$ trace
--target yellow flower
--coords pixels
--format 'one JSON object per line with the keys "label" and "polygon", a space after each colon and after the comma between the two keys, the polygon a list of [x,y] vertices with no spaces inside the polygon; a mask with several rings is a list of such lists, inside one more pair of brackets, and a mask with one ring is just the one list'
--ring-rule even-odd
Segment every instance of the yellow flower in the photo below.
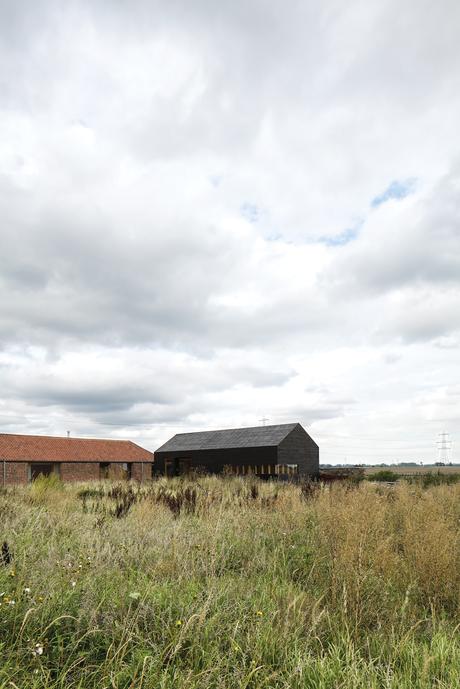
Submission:
{"label": "yellow flower", "polygon": [[182,625],[182,621],[181,620],[177,620],[176,622],[176,626],[178,626],[178,627]]}
{"label": "yellow flower", "polygon": [[256,614],[260,617],[263,616],[263,612],[259,610]]}

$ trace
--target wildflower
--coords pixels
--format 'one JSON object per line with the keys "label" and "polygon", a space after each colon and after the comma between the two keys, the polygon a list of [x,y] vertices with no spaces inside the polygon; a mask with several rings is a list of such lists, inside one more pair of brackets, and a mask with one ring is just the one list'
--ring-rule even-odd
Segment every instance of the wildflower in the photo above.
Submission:
{"label": "wildflower", "polygon": [[41,642],[37,642],[39,643],[36,643],[32,651],[32,654],[35,656],[40,656],[43,654],[44,648],[42,643]]}
{"label": "wildflower", "polygon": [[263,616],[263,612],[259,610],[258,610],[256,614],[257,614],[257,616],[261,617]]}
{"label": "wildflower", "polygon": [[24,593],[28,595],[29,593],[30,595],[31,589],[29,587],[25,587],[24,589]]}
{"label": "wildflower", "polygon": [[44,596],[38,596],[37,599],[40,603],[41,602],[44,600],[43,597]]}
{"label": "wildflower", "polygon": [[177,620],[176,622],[176,626],[179,627],[182,625],[182,621],[181,620]]}
{"label": "wildflower", "polygon": [[138,592],[130,592],[129,595],[130,598],[136,600],[138,600],[139,599],[141,594]]}
{"label": "wildflower", "polygon": [[70,582],[72,588],[75,588],[76,586],[76,580],[75,582],[74,580]]}
{"label": "wildflower", "polygon": [[9,576],[14,577],[15,577],[16,573],[15,570],[12,569],[11,571],[10,569]]}
{"label": "wildflower", "polygon": [[16,600],[12,599],[8,601],[8,605],[13,606],[15,605],[15,601]]}

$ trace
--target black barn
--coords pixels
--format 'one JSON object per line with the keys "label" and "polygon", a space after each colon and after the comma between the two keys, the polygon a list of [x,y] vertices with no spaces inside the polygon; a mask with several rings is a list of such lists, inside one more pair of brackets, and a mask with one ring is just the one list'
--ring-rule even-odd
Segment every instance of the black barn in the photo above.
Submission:
{"label": "black barn", "polygon": [[319,475],[319,447],[299,423],[177,434],[155,451],[154,473],[171,476],[180,475],[194,469],[203,470],[212,473],[219,473],[223,471],[239,474],[253,474],[265,477],[290,475],[315,476]]}

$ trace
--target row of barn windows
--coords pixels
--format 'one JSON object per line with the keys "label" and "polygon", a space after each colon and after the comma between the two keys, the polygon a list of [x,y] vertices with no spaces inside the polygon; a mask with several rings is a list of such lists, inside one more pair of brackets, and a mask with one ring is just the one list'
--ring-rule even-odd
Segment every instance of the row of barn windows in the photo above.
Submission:
{"label": "row of barn windows", "polygon": [[[277,476],[286,476],[298,474],[298,465],[294,464],[281,464],[273,465],[268,464],[264,465],[226,465],[223,472],[227,474],[240,475]],[[29,480],[33,481],[40,476],[48,476],[52,474],[60,476],[61,472],[61,467],[59,463],[29,463]],[[188,474],[193,468],[188,460],[181,460],[178,467],[175,461],[173,470],[173,463],[167,460],[165,464],[165,475]],[[116,477],[128,480],[132,478],[132,463],[116,463]],[[111,478],[112,472],[112,463],[99,463],[99,478],[102,480]],[[145,478],[149,478],[147,466],[150,466],[151,475],[153,478],[154,470],[154,464],[146,465]]]}
{"label": "row of barn windows", "polygon": [[[276,476],[286,476],[298,474],[298,464],[274,464],[252,465],[238,465],[224,465],[223,470],[224,474],[239,475]],[[183,458],[177,459],[165,459],[165,475],[170,476],[181,475],[189,473],[194,470],[196,471],[202,468],[193,466],[190,459]]]}
{"label": "row of barn windows", "polygon": [[[61,473],[61,467],[60,463],[53,463],[49,462],[37,463],[29,463],[29,480],[33,481],[40,476],[44,476],[45,477],[54,474],[60,477]],[[121,477],[130,480],[132,476],[132,463],[118,463],[115,465],[118,469],[117,477]],[[99,479],[107,479],[111,477],[111,463],[99,463]]]}
{"label": "row of barn windows", "polygon": [[259,465],[255,466],[249,465],[244,465],[240,466],[236,465],[231,465],[225,468],[226,473],[241,475],[251,474],[258,475],[266,475],[270,476],[279,475],[293,475],[298,473],[298,465],[290,464],[279,464],[275,465]]}

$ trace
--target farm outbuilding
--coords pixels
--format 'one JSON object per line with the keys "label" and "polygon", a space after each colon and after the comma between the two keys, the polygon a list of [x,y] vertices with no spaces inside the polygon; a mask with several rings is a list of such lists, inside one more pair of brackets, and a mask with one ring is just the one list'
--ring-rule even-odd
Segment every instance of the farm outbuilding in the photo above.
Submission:
{"label": "farm outbuilding", "polygon": [[97,480],[107,478],[121,478],[141,480],[151,478],[154,458],[153,454],[133,442],[124,440],[112,440],[7,434],[0,434],[0,485],[23,484],[35,479],[40,474],[46,476],[54,473],[64,481],[76,481]]}
{"label": "farm outbuilding", "polygon": [[254,474],[263,477],[298,475],[316,477],[319,473],[319,447],[299,423],[177,434],[155,451],[155,473],[171,476],[187,473],[192,469],[213,473]]}

